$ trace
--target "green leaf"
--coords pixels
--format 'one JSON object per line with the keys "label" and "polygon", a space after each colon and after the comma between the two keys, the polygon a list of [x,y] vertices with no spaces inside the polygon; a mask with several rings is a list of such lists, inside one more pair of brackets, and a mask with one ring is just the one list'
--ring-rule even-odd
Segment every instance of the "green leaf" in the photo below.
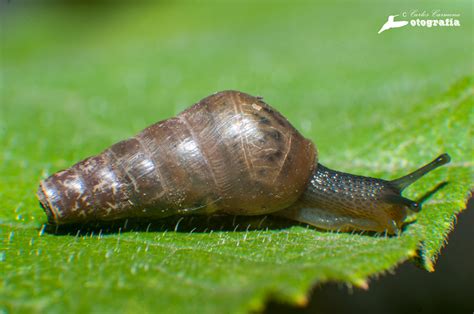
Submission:
{"label": "green leaf", "polygon": [[[471,30],[471,2],[452,3],[426,4],[426,10],[437,9],[462,13],[462,27],[455,29],[395,29],[376,35],[389,13],[412,8],[411,1],[395,5],[357,4],[332,5],[276,4],[231,4],[224,6],[152,4],[133,9],[98,7],[96,12],[49,7],[45,10],[9,6],[10,14],[2,16],[2,47],[0,126],[0,263],[1,267],[0,306],[12,312],[77,312],[243,313],[262,308],[269,297],[304,305],[310,286],[331,280],[367,288],[368,278],[385,272],[408,260],[420,261],[430,271],[473,187],[472,132],[474,89]],[[46,219],[34,196],[39,180],[133,134],[148,125],[171,116],[210,93],[225,89],[237,89],[262,96],[319,146],[320,162],[334,169],[389,179],[401,176],[447,151],[453,162],[423,178],[404,193],[411,198],[420,198],[443,182],[448,182],[425,201],[423,211],[412,217],[401,236],[393,236],[326,232],[269,218],[173,218],[144,224],[130,221],[105,226],[60,230],[44,228]]]}

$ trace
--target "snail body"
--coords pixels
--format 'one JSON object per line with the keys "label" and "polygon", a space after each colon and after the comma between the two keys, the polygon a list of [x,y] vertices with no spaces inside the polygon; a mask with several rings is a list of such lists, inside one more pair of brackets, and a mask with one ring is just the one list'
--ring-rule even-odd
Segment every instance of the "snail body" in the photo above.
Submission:
{"label": "snail body", "polygon": [[390,181],[351,175],[331,170],[319,164],[316,148],[310,140],[304,138],[283,116],[264,102],[262,98],[235,91],[224,91],[207,97],[176,116],[152,125],[133,137],[115,144],[98,155],[86,159],[41,181],[37,194],[50,224],[64,224],[137,217],[160,218],[174,215],[197,214],[217,214],[250,215],[274,214],[327,229],[348,230],[352,229],[394,232],[400,229],[408,209],[418,210],[420,205],[401,196],[402,189],[427,172],[449,161],[449,156],[443,155],[428,165],[401,179]]}

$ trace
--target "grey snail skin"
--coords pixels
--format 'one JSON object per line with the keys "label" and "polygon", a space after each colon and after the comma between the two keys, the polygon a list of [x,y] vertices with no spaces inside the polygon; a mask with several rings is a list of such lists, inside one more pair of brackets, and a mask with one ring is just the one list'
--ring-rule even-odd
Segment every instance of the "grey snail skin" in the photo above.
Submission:
{"label": "grey snail skin", "polygon": [[132,218],[162,218],[174,215],[212,215],[219,214],[242,215],[276,215],[324,229],[341,231],[360,230],[394,233],[399,231],[409,211],[421,211],[421,205],[400,195],[406,187],[430,171],[451,161],[449,155],[444,154],[407,176],[391,181],[349,174],[328,169],[319,163],[315,145],[303,136],[279,113],[258,97],[235,91],[224,91],[209,96],[172,118],[153,124],[135,136],[112,145],[101,153],[86,159],[41,181],[37,195],[50,224],[57,225]]}

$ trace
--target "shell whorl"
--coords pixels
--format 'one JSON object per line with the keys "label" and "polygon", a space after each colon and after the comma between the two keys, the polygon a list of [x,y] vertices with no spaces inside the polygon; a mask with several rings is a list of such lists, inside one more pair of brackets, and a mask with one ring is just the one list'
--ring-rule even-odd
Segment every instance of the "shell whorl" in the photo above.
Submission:
{"label": "shell whorl", "polygon": [[38,196],[50,222],[56,224],[135,217],[151,217],[158,218],[176,214],[221,212],[243,215],[255,215],[274,212],[287,207],[296,201],[303,192],[317,163],[317,154],[314,145],[306,139],[279,113],[263,102],[261,98],[235,91],[224,91],[208,97],[174,117],[157,123],[145,129],[136,136],[113,145],[100,154],[86,159],[66,170],[57,173],[41,182]]}

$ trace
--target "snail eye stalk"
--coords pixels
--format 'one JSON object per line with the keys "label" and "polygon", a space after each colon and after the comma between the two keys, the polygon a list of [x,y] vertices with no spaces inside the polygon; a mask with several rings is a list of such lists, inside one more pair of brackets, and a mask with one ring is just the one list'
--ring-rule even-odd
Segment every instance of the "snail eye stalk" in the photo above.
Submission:
{"label": "snail eye stalk", "polygon": [[445,153],[439,156],[431,162],[409,174],[400,178],[390,181],[391,185],[401,192],[407,187],[419,179],[426,174],[437,168],[450,162],[451,159],[449,155]]}
{"label": "snail eye stalk", "polygon": [[450,156],[446,153],[439,156],[431,162],[409,174],[400,178],[390,181],[390,183],[395,190],[399,194],[388,196],[386,200],[392,203],[401,204],[407,206],[411,210],[415,212],[421,211],[422,207],[421,203],[411,200],[401,196],[401,192],[407,187],[419,179],[426,174],[439,167],[450,162]]}

